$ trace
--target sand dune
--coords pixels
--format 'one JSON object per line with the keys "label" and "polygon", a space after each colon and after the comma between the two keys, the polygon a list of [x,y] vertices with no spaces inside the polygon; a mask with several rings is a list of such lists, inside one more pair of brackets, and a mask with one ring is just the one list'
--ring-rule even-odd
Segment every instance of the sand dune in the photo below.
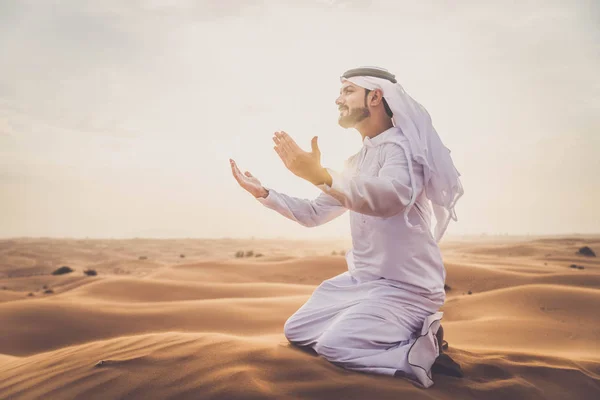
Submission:
{"label": "sand dune", "polygon": [[5,324],[0,342],[0,354],[19,355],[27,355],[58,348],[74,343],[82,343],[87,341],[140,333],[173,331],[200,331],[248,334],[252,335],[281,332],[282,326],[282,316],[289,315],[298,308],[308,295],[273,298],[223,299],[153,303],[103,303],[96,301],[83,301],[39,300],[6,303],[0,310],[0,320]]}
{"label": "sand dune", "polygon": [[0,303],[3,302],[14,300],[19,300],[23,298],[23,297],[22,293],[3,290],[4,291],[0,291]]}
{"label": "sand dune", "polygon": [[[534,352],[542,354],[589,359],[600,359],[600,348],[594,345],[598,339],[600,323],[600,298],[598,290],[568,287],[557,285],[526,285],[513,288],[508,288],[448,301],[444,308],[446,320],[451,322],[443,324],[449,337],[457,337],[452,341],[458,347],[468,349],[479,348]],[[494,340],[480,342],[485,336]]]}
{"label": "sand dune", "polygon": [[[600,238],[594,237],[515,239],[495,238],[449,242],[443,246],[449,289],[443,322],[450,355],[461,364],[466,377],[434,376],[435,386],[424,391],[401,379],[363,374],[343,370],[314,355],[290,346],[282,333],[284,321],[303,304],[320,282],[346,270],[344,257],[329,253],[350,247],[342,242],[155,240],[76,240],[16,239],[0,241],[0,398],[69,398],[284,399],[395,399],[399,398],[424,399],[595,399],[600,397],[600,261],[577,254],[577,249],[584,245],[600,250]],[[76,269],[68,275],[53,276],[49,273],[62,264]],[[264,253],[264,257],[234,258],[239,249]],[[93,277],[83,275],[85,268],[94,268],[99,274]],[[569,268],[572,263],[585,268]]]}
{"label": "sand dune", "polygon": [[198,283],[191,281],[167,281],[156,279],[149,279],[139,280],[128,278],[120,278],[112,279],[108,278],[78,288],[64,294],[61,298],[83,297],[93,299],[116,302],[160,302],[194,300],[215,299],[244,298],[272,297],[302,295],[310,295],[315,288],[311,285],[250,282],[235,283],[207,282]]}
{"label": "sand dune", "polygon": [[336,275],[347,269],[345,259],[340,256],[321,256],[317,257],[289,258],[279,261],[265,260],[257,261],[257,259],[241,260],[214,261],[182,265],[160,270],[150,275],[155,278],[160,279],[182,280],[191,279],[198,281],[235,283],[246,282],[270,282],[297,283],[317,285],[325,279]]}

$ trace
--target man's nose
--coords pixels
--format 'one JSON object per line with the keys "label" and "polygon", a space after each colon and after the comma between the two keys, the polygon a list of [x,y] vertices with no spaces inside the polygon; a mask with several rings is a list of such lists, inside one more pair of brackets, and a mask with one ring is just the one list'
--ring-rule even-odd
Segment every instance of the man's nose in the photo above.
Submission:
{"label": "man's nose", "polygon": [[340,101],[341,97],[342,96],[338,97],[335,101],[335,104],[339,106],[340,105],[342,104],[341,99]]}

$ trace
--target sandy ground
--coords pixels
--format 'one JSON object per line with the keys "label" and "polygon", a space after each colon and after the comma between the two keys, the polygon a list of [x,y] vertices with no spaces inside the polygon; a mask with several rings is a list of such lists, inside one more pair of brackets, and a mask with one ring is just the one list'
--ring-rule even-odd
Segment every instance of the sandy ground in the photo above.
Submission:
{"label": "sandy ground", "polygon": [[[127,398],[146,399],[559,399],[600,399],[600,238],[577,236],[568,238],[476,238],[443,242],[448,287],[443,323],[450,354],[462,367],[465,377],[434,376],[435,386],[423,391],[404,379],[349,372],[289,345],[283,334],[283,322],[306,301],[319,283],[346,270],[346,262],[338,253],[350,247],[345,241],[223,240],[80,240],[26,239],[0,240],[0,398],[99,399]],[[579,248],[588,245],[599,257],[587,257],[576,253]],[[57,276],[50,273],[64,265],[75,271]],[[235,258],[236,251],[253,251],[253,257]],[[83,274],[86,269],[96,270],[97,276]],[[99,360],[109,360],[98,367]]]}

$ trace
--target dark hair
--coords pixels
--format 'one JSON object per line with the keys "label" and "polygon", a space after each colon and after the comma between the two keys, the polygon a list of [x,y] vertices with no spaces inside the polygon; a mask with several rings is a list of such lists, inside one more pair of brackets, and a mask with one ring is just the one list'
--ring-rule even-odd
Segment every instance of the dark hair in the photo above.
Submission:
{"label": "dark hair", "polygon": [[[393,117],[393,113],[389,107],[389,106],[385,98],[382,97],[384,108],[388,117],[392,118]],[[365,89],[365,103],[366,101],[367,95],[372,91],[369,89]]]}

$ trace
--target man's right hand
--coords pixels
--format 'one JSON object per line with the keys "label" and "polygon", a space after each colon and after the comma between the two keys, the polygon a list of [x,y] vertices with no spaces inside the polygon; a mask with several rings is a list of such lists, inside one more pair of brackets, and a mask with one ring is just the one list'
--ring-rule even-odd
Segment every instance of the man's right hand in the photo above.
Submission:
{"label": "man's right hand", "polygon": [[260,181],[249,172],[247,171],[243,175],[237,166],[234,160],[230,159],[231,170],[234,177],[240,186],[257,198],[260,197],[267,197],[268,191],[262,186]]}

